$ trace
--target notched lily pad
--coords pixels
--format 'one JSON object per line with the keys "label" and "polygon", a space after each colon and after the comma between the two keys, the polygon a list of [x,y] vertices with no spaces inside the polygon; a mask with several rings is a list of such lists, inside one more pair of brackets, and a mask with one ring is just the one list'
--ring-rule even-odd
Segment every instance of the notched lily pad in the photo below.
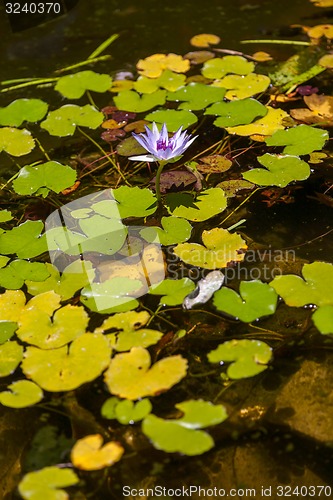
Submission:
{"label": "notched lily pad", "polygon": [[166,246],[187,241],[191,236],[192,227],[190,223],[186,220],[181,218],[170,216],[172,217],[162,217],[161,222],[163,229],[158,227],[147,227],[141,230],[140,234],[144,240],[151,243],[156,242]]}
{"label": "notched lily pad", "polygon": [[13,408],[23,408],[34,405],[39,402],[43,399],[43,392],[38,385],[33,382],[26,380],[19,380],[14,382],[7,387],[8,390],[0,392],[0,403],[5,406]]}
{"label": "notched lily pad", "polygon": [[21,288],[26,280],[33,279],[37,282],[42,282],[50,276],[49,272],[47,268],[46,264],[37,262],[31,262],[23,260],[14,260],[7,266],[1,269],[0,270],[0,286],[4,286],[2,287],[13,290]]}
{"label": "notched lily pad", "polygon": [[87,89],[88,90],[103,93],[111,88],[112,80],[108,74],[101,74],[88,70],[60,77],[56,85],[55,89],[65,97],[72,99],[77,99],[83,96]]}
{"label": "notched lily pad", "polygon": [[72,469],[59,468],[55,466],[50,466],[37,471],[30,472],[25,475],[19,484],[18,487],[19,492],[23,499],[28,500],[36,500],[39,498],[43,498],[49,500],[67,500],[68,496],[66,492],[60,488],[72,486],[78,483],[79,479]]}
{"label": "notched lily pad", "polygon": [[79,469],[91,471],[94,470],[99,470],[112,465],[120,460],[124,452],[124,448],[117,442],[109,442],[103,445],[103,437],[99,434],[85,436],[84,438],[77,440],[71,451],[71,460],[74,466]]}
{"label": "notched lily pad", "polygon": [[119,423],[125,425],[132,424],[141,420],[147,416],[152,410],[152,405],[149,399],[142,399],[136,403],[132,401],[128,400],[121,400],[116,397],[112,397],[107,400],[102,406],[101,413],[104,418],[113,419],[117,419]]}
{"label": "notched lily pad", "polygon": [[292,128],[276,131],[272,136],[267,138],[265,141],[268,146],[285,146],[283,153],[291,155],[305,155],[317,150],[321,150],[326,142],[329,138],[329,135],[327,131],[305,125],[300,125]]}
{"label": "notched lily pad", "polygon": [[22,259],[35,257],[47,251],[47,244],[45,234],[41,235],[44,226],[43,222],[27,220],[26,222],[12,229],[0,234],[0,253],[7,254],[15,254]]}
{"label": "notched lily pad", "polygon": [[158,90],[152,93],[148,94],[142,94],[140,97],[140,94],[132,90],[126,90],[121,92],[116,96],[114,97],[114,101],[117,108],[121,110],[135,112],[139,113],[144,112],[156,107],[165,103],[166,99],[167,90]]}
{"label": "notched lily pad", "polygon": [[35,146],[35,142],[31,134],[28,130],[24,129],[20,129],[9,127],[2,127],[0,130],[0,152],[5,151],[9,154],[15,156],[22,156],[29,153],[33,150]]}
{"label": "notched lily pad", "polygon": [[13,101],[7,106],[0,109],[0,125],[4,126],[15,127],[20,127],[24,121],[32,122],[36,122],[42,119],[45,115],[47,111],[48,107],[47,103],[39,99],[29,99],[23,98],[21,99],[17,99]]}
{"label": "notched lily pad", "polygon": [[194,282],[188,278],[183,278],[178,280],[170,279],[166,279],[156,286],[150,287],[149,293],[153,295],[162,295],[159,304],[165,306],[172,306],[182,304],[185,297],[189,294],[194,290],[195,286]]}
{"label": "notched lily pad", "polygon": [[209,115],[215,115],[219,117],[214,121],[214,125],[224,128],[225,127],[235,126],[248,124],[261,117],[265,116],[267,113],[267,107],[260,103],[254,99],[249,98],[228,102],[224,102],[216,103],[206,109],[204,114]]}
{"label": "notched lily pad", "polygon": [[145,120],[161,124],[165,123],[169,132],[176,132],[181,126],[185,129],[194,124],[199,120],[196,115],[190,111],[184,110],[167,109],[165,110],[159,110],[152,112],[145,116]]}
{"label": "notched lily pad", "polygon": [[233,75],[229,75],[225,77],[221,80],[217,80],[212,84],[215,86],[222,87],[226,89],[225,97],[230,100],[244,99],[253,96],[262,92],[266,91],[270,83],[269,77],[265,75],[259,74],[250,73],[245,76]]}
{"label": "notched lily pad", "polygon": [[221,78],[229,73],[240,75],[246,75],[250,73],[254,70],[254,63],[247,61],[244,57],[240,56],[230,56],[232,55],[221,58],[215,58],[205,62],[203,66],[202,73],[206,78],[215,79]]}
{"label": "notched lily pad", "polygon": [[264,116],[247,125],[242,125],[230,127],[226,127],[227,132],[230,134],[236,134],[242,136],[260,135],[267,136],[271,135],[277,130],[285,128],[283,121],[289,116],[284,110],[280,109],[275,109],[267,106],[267,114]]}
{"label": "notched lily pad", "polygon": [[104,114],[100,112],[92,105],[79,106],[71,104],[67,104],[54,111],[49,112],[45,120],[40,124],[41,128],[45,129],[52,135],[62,137],[73,135],[77,126],[87,127],[91,129],[95,129],[100,126],[104,119]]}
{"label": "notched lily pad", "polygon": [[244,179],[262,186],[266,186],[275,185],[280,187],[284,187],[288,184],[293,181],[305,180],[309,177],[311,172],[308,164],[297,156],[285,155],[272,155],[268,153],[256,159],[267,169],[255,168],[243,174]]}
{"label": "notched lily pad", "polygon": [[178,107],[178,109],[190,110],[200,110],[205,108],[209,105],[223,100],[225,93],[225,89],[210,86],[199,83],[190,83],[190,84],[174,92],[169,92],[167,96],[167,100],[172,101],[181,101],[181,103]]}
{"label": "notched lily pad", "polygon": [[190,194],[185,193],[169,194],[166,197],[166,203],[169,213],[174,216],[184,218],[195,222],[204,221],[222,212],[227,207],[227,199],[222,189],[218,188],[209,188],[209,189],[201,191],[199,195],[195,198]]}

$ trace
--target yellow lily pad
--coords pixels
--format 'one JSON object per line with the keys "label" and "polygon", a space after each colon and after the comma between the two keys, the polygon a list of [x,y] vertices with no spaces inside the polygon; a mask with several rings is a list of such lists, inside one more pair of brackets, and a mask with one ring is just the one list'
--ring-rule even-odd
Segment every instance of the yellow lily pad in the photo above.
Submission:
{"label": "yellow lily pad", "polygon": [[307,30],[307,33],[310,38],[318,39],[324,36],[325,37],[329,40],[333,38],[333,25],[329,24],[321,24],[323,25],[318,25],[314,26]]}
{"label": "yellow lily pad", "polygon": [[169,54],[154,54],[144,59],[140,59],[137,64],[137,68],[139,73],[150,78],[157,78],[162,75],[163,70],[168,69],[176,73],[184,73],[188,71],[190,67],[190,63],[187,59],[183,59],[182,56],[171,53]]}
{"label": "yellow lily pad", "polygon": [[280,109],[276,109],[266,106],[268,111],[266,115],[250,124],[246,125],[241,125],[233,127],[227,127],[226,129],[229,134],[236,134],[242,136],[248,136],[256,134],[266,136],[272,135],[275,131],[280,129],[284,129],[283,120],[290,116],[284,110]]}
{"label": "yellow lily pad", "polygon": [[21,314],[26,301],[25,294],[20,290],[7,290],[6,292],[0,295],[0,321],[6,321],[17,322]]}
{"label": "yellow lily pad", "polygon": [[99,434],[92,435],[89,435],[77,441],[71,451],[71,460],[74,466],[75,467],[82,470],[99,470],[112,465],[120,460],[124,452],[124,448],[117,442],[109,442],[103,445],[103,437]]}
{"label": "yellow lily pad", "polygon": [[324,66],[324,67],[332,69],[333,67],[333,54],[325,54],[325,55],[321,57],[318,63],[320,64],[318,65]]}
{"label": "yellow lily pad", "polygon": [[251,73],[244,76],[236,74],[228,75],[220,80],[214,81],[212,85],[220,87],[227,89],[225,96],[227,99],[232,100],[244,99],[265,91],[270,84],[270,79],[268,76],[260,74]]}
{"label": "yellow lily pad", "polygon": [[135,400],[147,396],[154,396],[168,389],[177,383],[186,375],[187,365],[187,360],[178,355],[167,357],[157,362],[151,367],[151,360],[149,352],[145,349],[141,347],[133,347],[129,353],[119,354],[112,359],[109,367],[105,373],[105,382],[110,392],[117,396],[131,400]]}
{"label": "yellow lily pad", "polygon": [[271,55],[269,53],[262,51],[258,51],[253,54],[252,53],[252,57],[256,60],[254,61],[260,62],[264,62],[269,61],[273,59]]}
{"label": "yellow lily pad", "polygon": [[202,238],[203,245],[195,243],[185,243],[177,245],[174,249],[174,252],[183,262],[196,266],[208,269],[214,269],[226,267],[228,263],[243,261],[247,247],[246,243],[238,233],[230,233],[228,230],[220,228],[214,228],[208,231],[203,231]]}
{"label": "yellow lily pad", "polygon": [[193,46],[202,48],[206,48],[210,46],[211,45],[217,45],[222,40],[217,35],[211,34],[200,34],[193,36],[190,40],[190,44]]}

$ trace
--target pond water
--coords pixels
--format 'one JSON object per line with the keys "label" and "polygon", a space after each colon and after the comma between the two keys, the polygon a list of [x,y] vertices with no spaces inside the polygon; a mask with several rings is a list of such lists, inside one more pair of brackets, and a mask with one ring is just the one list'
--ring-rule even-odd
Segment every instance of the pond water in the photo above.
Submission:
{"label": "pond water", "polygon": [[[229,417],[226,422],[210,420],[208,430],[216,445],[204,454],[166,452],[162,445],[153,447],[138,423],[122,424],[119,419],[101,418],[101,408],[110,393],[111,382],[96,375],[68,389],[52,388],[43,382],[43,372],[37,382],[45,391],[45,400],[19,410],[3,405],[0,411],[0,486],[4,500],[30,497],[18,494],[17,485],[25,474],[50,466],[71,467],[70,450],[76,441],[88,435],[101,434],[105,440],[120,443],[124,450],[123,458],[111,468],[97,470],[76,466],[80,483],[60,481],[55,487],[65,488],[73,499],[163,498],[186,497],[219,496],[270,498],[288,497],[327,498],[331,496],[333,455],[332,335],[321,335],[312,323],[311,314],[318,304],[314,300],[301,307],[289,300],[280,290],[277,313],[258,313],[257,319],[239,321],[235,314],[221,312],[210,302],[187,312],[182,309],[181,302],[169,303],[164,310],[154,295],[148,296],[141,310],[152,314],[147,327],[163,331],[164,336],[150,350],[154,363],[178,354],[189,361],[188,376],[168,392],[158,388],[151,398],[153,413],[164,419],[175,419],[184,414],[174,406],[191,399],[200,399],[225,407]],[[297,52],[296,46],[279,44],[242,44],[243,40],[258,39],[305,41],[299,25],[329,24],[333,9],[320,9],[307,0],[239,0],[183,1],[79,0],[65,15],[39,25],[22,13],[10,22],[1,5],[0,81],[54,76],[54,71],[84,60],[114,32],[120,35],[106,51],[112,58],[82,68],[112,75],[122,71],[135,73],[137,61],[157,53],[185,54],[194,49],[188,41],[197,33],[213,33],[221,37],[220,48],[251,54],[258,50],[269,51],[275,63],[284,61]],[[199,243],[203,231],[240,224],[237,230],[250,249],[242,267],[244,275],[230,274],[236,263],[226,266],[226,284],[237,291],[241,281],[253,280],[253,255],[260,277],[264,270],[301,275],[302,266],[318,261],[332,264],[333,248],[332,215],[332,148],[327,141],[325,148],[326,158],[322,164],[311,164],[311,176],[279,188],[269,185],[231,201],[226,215],[212,211],[211,217],[200,219],[194,230],[194,241]],[[117,195],[119,166],[102,164],[101,173],[88,175],[91,162],[102,156],[100,135],[91,135],[92,140],[79,134],[60,139],[33,124],[30,128],[46,150],[46,156],[86,172],[79,190],[67,196],[53,192],[45,199],[27,194],[22,198],[8,188],[11,178],[27,163],[23,155],[18,158],[2,153],[1,180],[3,184],[2,209],[12,209],[17,225],[27,220],[46,219],[51,212],[77,198],[111,187],[101,202],[118,201]],[[255,376],[233,378],[219,372],[206,356],[227,340],[265,341],[274,353],[267,370]],[[238,178],[246,167],[258,166],[255,159],[266,152],[264,142],[252,143],[246,136],[224,147],[221,129],[206,118],[200,125],[192,153],[199,157],[216,142],[216,153],[237,159],[230,178]],[[62,95],[50,92],[47,86],[31,87],[0,93],[0,107],[22,97],[45,99],[53,110],[67,103]],[[133,176],[125,165],[125,182],[148,188],[155,168],[139,167]],[[91,307],[88,293],[81,300],[89,314],[89,332],[96,330],[108,316]],[[323,284],[318,285],[320,305],[332,307],[333,285],[318,268]],[[39,329],[47,328],[37,315],[35,326],[20,319],[19,344],[25,344],[25,330],[39,334]],[[140,224],[159,225],[161,206],[155,214],[144,206],[143,215],[130,214],[124,217],[140,218]],[[309,81],[325,95],[333,95],[331,73]],[[177,260],[177,278],[188,277],[198,281],[191,266]],[[49,258],[16,250],[3,254],[44,263]],[[88,257],[101,274],[105,258],[89,248]],[[23,379],[21,371],[0,380],[2,392],[11,382]],[[64,299],[63,304],[79,305],[78,287]],[[94,96],[93,103],[102,108],[112,103],[104,94]],[[21,284],[28,299],[37,294],[27,278]],[[29,164],[42,161],[44,150],[30,152]],[[220,179],[214,173],[203,181],[206,188],[216,186]],[[192,414],[187,429],[205,429],[204,423],[196,423]],[[35,382],[39,378],[23,366],[24,375]],[[109,333],[123,328],[114,326],[104,329]],[[70,229],[78,230],[78,215]],[[259,295],[258,303],[261,307],[267,297]],[[262,93],[264,105],[268,103],[268,94]],[[78,101],[81,107],[88,102],[85,97]],[[83,363],[88,371],[90,362],[88,357]],[[243,153],[239,157],[233,154],[234,149]],[[71,326],[78,323],[69,316]],[[274,274],[262,281],[272,281]]]}

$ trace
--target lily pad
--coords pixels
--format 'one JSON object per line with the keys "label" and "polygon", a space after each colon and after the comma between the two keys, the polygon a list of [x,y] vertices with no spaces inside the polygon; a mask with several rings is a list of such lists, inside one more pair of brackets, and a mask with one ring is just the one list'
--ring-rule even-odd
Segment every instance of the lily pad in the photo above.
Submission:
{"label": "lily pad", "polygon": [[283,151],[284,154],[295,155],[305,155],[317,150],[321,150],[326,142],[329,138],[329,135],[327,131],[316,128],[306,125],[300,125],[295,127],[275,132],[272,136],[267,138],[265,141],[268,146],[286,146]]}
{"label": "lily pad", "polygon": [[0,223],[6,222],[12,220],[13,218],[13,217],[10,211],[6,210],[1,210],[0,213]]}
{"label": "lily pad", "polygon": [[152,409],[152,405],[149,399],[145,398],[135,403],[129,400],[120,400],[116,397],[112,397],[107,400],[102,406],[101,413],[104,418],[113,419],[117,419],[119,423],[125,425],[132,424],[136,422],[140,421],[144,418],[150,413]]}
{"label": "lily pad", "polygon": [[196,47],[201,47],[205,48],[210,46],[211,45],[215,45],[219,43],[220,43],[220,38],[216,35],[203,33],[205,34],[200,34],[193,36],[190,40],[191,45],[195,46]]}
{"label": "lily pad", "polygon": [[9,127],[0,128],[0,152],[5,151],[9,154],[15,156],[21,156],[29,153],[33,150],[35,146],[35,142],[31,134],[28,130],[24,129],[20,129]]}
{"label": "lily pad", "polygon": [[187,241],[191,236],[192,227],[190,223],[186,220],[181,218],[170,216],[172,217],[162,217],[161,222],[163,229],[156,227],[147,227],[141,230],[140,234],[144,240],[151,243],[156,242],[166,246]]}
{"label": "lily pad", "polygon": [[109,367],[105,373],[105,382],[110,392],[120,397],[131,400],[135,400],[147,396],[154,396],[168,389],[177,383],[186,375],[187,365],[187,361],[179,355],[162,358],[151,367],[151,359],[148,351],[141,347],[133,347],[129,353],[118,354],[112,359]]}
{"label": "lily pad", "polygon": [[47,246],[45,234],[41,235],[44,226],[43,222],[27,220],[26,222],[12,229],[0,234],[0,253],[7,254],[15,254],[22,259],[35,257],[47,251]]}
{"label": "lily pad", "polygon": [[50,275],[47,268],[46,264],[37,262],[31,262],[23,260],[14,260],[6,267],[0,269],[0,286],[9,289],[18,289],[22,287],[25,281],[29,279],[33,279],[37,282],[43,282]]}
{"label": "lily pad", "polygon": [[200,158],[200,163],[197,164],[196,167],[197,170],[203,173],[222,173],[227,171],[231,168],[232,164],[231,160],[225,156],[217,154]]}
{"label": "lily pad", "polygon": [[30,472],[26,474],[18,485],[18,489],[20,494],[24,500],[37,500],[42,498],[46,500],[66,500],[69,498],[66,492],[60,488],[72,486],[78,483],[79,479],[72,469],[59,468],[55,466],[50,466],[37,471]]}
{"label": "lily pad", "polygon": [[175,132],[182,126],[185,130],[191,125],[195,124],[198,120],[197,116],[193,113],[191,111],[185,110],[165,109],[167,110],[159,110],[152,112],[145,116],[145,120],[151,121],[161,125],[165,123],[168,131],[171,132]]}
{"label": "lily pad", "polygon": [[308,108],[301,108],[293,109],[289,112],[293,118],[307,124],[323,124],[323,126],[333,126],[333,96],[321,95],[315,94],[311,94],[313,95],[304,96],[304,101]]}
{"label": "lily pad", "polygon": [[191,194],[184,193],[170,194],[166,195],[166,203],[169,213],[174,216],[184,218],[195,222],[204,221],[222,212],[227,207],[227,199],[222,189],[218,188],[211,188],[202,191],[195,199]]}
{"label": "lily pad", "polygon": [[0,392],[0,403],[5,406],[13,408],[23,408],[34,405],[39,402],[43,399],[43,391],[33,382],[26,380],[19,380],[14,382],[7,387],[8,390]]}
{"label": "lily pad", "polygon": [[212,79],[216,79],[221,78],[230,73],[241,75],[246,75],[250,73],[254,70],[254,63],[247,61],[244,57],[240,56],[233,56],[229,55],[222,58],[215,58],[205,62],[203,66],[202,73],[206,78]]}
{"label": "lily pad", "polygon": [[235,340],[227,341],[219,345],[218,348],[212,351],[208,355],[208,360],[212,363],[232,362],[232,364],[228,367],[227,372],[228,377],[232,379],[240,379],[254,376],[267,369],[267,363],[272,359],[272,348],[264,342],[257,340],[251,340],[246,339],[242,340]]}
{"label": "lily pad", "polygon": [[103,93],[110,89],[112,84],[112,78],[107,74],[101,74],[88,70],[60,77],[55,87],[56,90],[69,99],[77,99],[83,96],[87,90]]}
{"label": "lily pad", "polygon": [[34,347],[27,347],[22,365],[22,369],[25,375],[36,383],[45,390],[50,392],[69,391],[74,389],[85,383],[93,380],[99,376],[105,369],[109,365],[111,352],[107,339],[101,334],[93,334],[89,333],[80,336],[72,342],[69,348],[66,346],[56,349],[48,350],[44,350]]}
{"label": "lily pad", "polygon": [[178,74],[173,72],[169,70],[164,70],[160,77],[152,79],[144,76],[140,76],[134,84],[134,87],[137,92],[144,93],[151,93],[156,92],[160,87],[171,92],[175,91],[184,85],[186,80],[186,76],[182,74]]}
{"label": "lily pad", "polygon": [[166,279],[156,286],[150,287],[149,293],[153,295],[162,295],[159,304],[165,306],[173,306],[178,305],[183,303],[184,298],[194,290],[195,286],[194,282],[188,278],[183,278],[178,280],[170,279]]}
{"label": "lily pad", "polygon": [[241,281],[239,290],[239,294],[230,288],[224,287],[214,293],[213,303],[218,310],[228,314],[244,322],[252,322],[263,316],[274,314],[277,304],[277,294],[272,287],[258,280]]}
{"label": "lily pad", "polygon": [[143,94],[141,95],[133,90],[124,90],[114,97],[114,102],[118,109],[126,111],[141,113],[149,110],[165,103],[167,94],[166,90],[158,90],[152,93],[148,94]]}
{"label": "lily pad", "polygon": [[104,314],[118,312],[123,312],[135,309],[138,305],[138,301],[134,298],[136,291],[142,287],[141,281],[131,279],[124,277],[115,277],[101,283],[93,283],[82,290],[81,295],[81,302],[92,311],[99,312]]}
{"label": "lily pad", "polygon": [[29,99],[23,98],[12,101],[7,107],[0,108],[0,125],[12,127],[20,127],[24,121],[33,122],[37,122],[42,119],[45,115],[47,111],[48,107],[47,103],[39,99]]}
{"label": "lily pad", "polygon": [[238,262],[243,260],[245,255],[245,251],[247,247],[246,243],[238,233],[230,233],[227,229],[215,228],[208,231],[203,231],[202,238],[203,245],[195,243],[185,243],[177,245],[174,249],[174,253],[182,260],[187,263],[192,265],[209,269],[215,269],[225,267],[231,262]]}
{"label": "lily pad", "polygon": [[178,107],[178,109],[190,110],[200,110],[205,108],[209,105],[223,100],[225,93],[225,89],[210,86],[199,83],[190,83],[190,84],[174,92],[169,92],[167,96],[167,100],[172,101],[181,101],[181,103]]}
{"label": "lily pad", "polygon": [[16,322],[0,320],[0,344],[3,344],[13,336],[18,326]]}
{"label": "lily pad", "polygon": [[117,207],[121,218],[124,219],[128,217],[146,217],[154,213],[157,208],[156,198],[153,192],[147,188],[132,187],[126,186],[122,186],[112,190],[113,196],[118,203]]}
{"label": "lily pad", "polygon": [[189,61],[176,54],[171,53],[169,54],[154,54],[138,61],[137,66],[138,71],[140,74],[150,78],[157,78],[161,76],[162,72],[166,69],[178,73],[183,73],[188,71],[190,67]]}
{"label": "lily pad", "polygon": [[120,460],[124,452],[124,448],[117,442],[109,442],[103,445],[103,437],[99,434],[85,436],[84,438],[77,440],[71,451],[71,460],[74,466],[75,467],[82,470],[99,470],[112,465]]}
{"label": "lily pad", "polygon": [[22,360],[23,356],[23,347],[15,341],[8,341],[0,346],[0,377],[5,377],[13,373]]}
{"label": "lily pad", "polygon": [[13,187],[16,193],[23,195],[30,195],[34,194],[46,197],[50,190],[59,193],[74,184],[76,180],[76,171],[69,166],[54,161],[50,161],[45,163],[34,166],[30,165],[25,166],[19,171],[19,175],[13,182]]}
{"label": "lily pad", "polygon": [[91,129],[95,129],[99,127],[104,120],[104,114],[100,112],[94,107],[91,105],[79,106],[71,104],[67,104],[54,111],[49,112],[45,120],[40,124],[41,128],[45,129],[52,135],[62,137],[73,135],[77,126],[87,127]]}
{"label": "lily pad", "polygon": [[17,322],[21,314],[26,302],[26,298],[24,293],[20,290],[6,290],[4,294],[0,294],[0,322],[5,321],[13,322]]}
{"label": "lily pad", "polygon": [[303,278],[293,275],[276,276],[270,284],[289,306],[296,307],[301,307],[309,304],[313,304],[320,306],[333,305],[333,265],[329,263],[317,261],[310,264],[304,264],[302,271]]}
{"label": "lily pad", "polygon": [[317,329],[323,334],[333,334],[333,305],[325,305],[320,307],[315,311],[313,315],[312,314],[312,319]]}
{"label": "lily pad", "polygon": [[249,124],[259,117],[264,117],[267,113],[267,107],[260,103],[254,99],[249,98],[247,99],[243,99],[230,102],[224,102],[216,103],[206,109],[204,114],[209,115],[218,115],[218,118],[214,121],[214,125],[222,128],[226,127]]}
{"label": "lily pad", "polygon": [[268,186],[275,185],[281,187],[287,186],[290,182],[307,179],[311,173],[309,165],[296,156],[286,155],[272,155],[268,153],[256,159],[267,169],[257,168],[253,169],[243,174],[244,179],[262,186]]}
{"label": "lily pad", "polygon": [[263,117],[256,120],[250,124],[246,125],[242,125],[231,127],[226,127],[227,132],[230,134],[236,134],[242,136],[248,136],[257,134],[266,136],[271,135],[275,132],[280,129],[284,129],[283,120],[289,116],[284,110],[280,109],[275,109],[267,106],[267,114]]}
{"label": "lily pad", "polygon": [[270,84],[270,78],[266,75],[250,73],[245,76],[233,75],[229,75],[225,77],[221,80],[218,80],[213,83],[213,86],[222,87],[227,90],[226,91],[225,97],[230,100],[244,99],[266,91]]}

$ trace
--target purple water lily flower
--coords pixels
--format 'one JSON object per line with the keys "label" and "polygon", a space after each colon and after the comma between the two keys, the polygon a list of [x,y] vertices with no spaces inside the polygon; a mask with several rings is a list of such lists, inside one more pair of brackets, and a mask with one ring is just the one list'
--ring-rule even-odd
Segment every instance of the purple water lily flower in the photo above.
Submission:
{"label": "purple water lily flower", "polygon": [[186,131],[182,132],[182,125],[173,136],[169,138],[167,128],[165,123],[164,123],[160,132],[154,122],[152,125],[152,131],[145,125],[146,133],[136,134],[132,134],[142,147],[143,146],[150,154],[130,157],[129,160],[146,161],[150,162],[157,161],[157,162],[166,161],[172,159],[183,154],[196,138],[198,136],[191,137]]}

